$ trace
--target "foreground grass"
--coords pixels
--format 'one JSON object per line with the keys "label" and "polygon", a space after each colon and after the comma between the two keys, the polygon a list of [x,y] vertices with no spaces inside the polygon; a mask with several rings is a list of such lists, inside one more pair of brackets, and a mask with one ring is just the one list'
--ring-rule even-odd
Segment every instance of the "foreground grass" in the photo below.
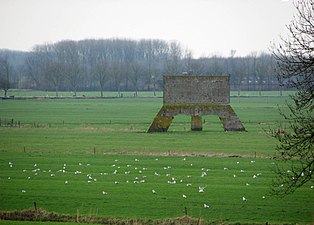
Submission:
{"label": "foreground grass", "polygon": [[[310,186],[305,186],[294,194],[281,199],[268,195],[270,185],[273,175],[271,171],[275,161],[268,158],[274,154],[276,141],[267,135],[268,130],[286,122],[278,113],[278,105],[284,106],[287,97],[266,97],[231,98],[231,104],[246,128],[248,132],[224,132],[219,120],[214,116],[204,116],[204,132],[190,132],[190,117],[182,115],[176,117],[168,133],[145,133],[163,103],[161,98],[77,99],[0,100],[0,120],[5,121],[20,121],[19,126],[8,126],[2,122],[0,129],[0,210],[18,210],[32,208],[35,201],[38,208],[70,215],[82,215],[123,218],[158,219],[181,217],[185,214],[185,207],[189,216],[219,223],[302,223],[311,224],[314,207],[312,200],[314,196]],[[243,158],[207,157],[189,157],[193,155],[239,156]],[[203,194],[199,192],[199,187],[206,187]]]}
{"label": "foreground grass", "polygon": [[[2,153],[0,163],[0,199],[1,203],[0,210],[16,210],[28,208],[32,208],[35,201],[37,206],[45,210],[74,215],[78,213],[84,215],[124,218],[145,218],[154,219],[179,217],[184,215],[186,207],[189,216],[206,220],[220,222],[263,223],[267,222],[278,223],[310,223],[312,219],[314,193],[310,186],[306,186],[298,191],[293,195],[280,199],[268,195],[272,176],[271,169],[274,165],[274,161],[269,159],[186,157],[176,157],[116,155],[25,153]],[[199,187],[206,187],[203,193],[199,191]],[[208,208],[203,206],[208,204]]]}

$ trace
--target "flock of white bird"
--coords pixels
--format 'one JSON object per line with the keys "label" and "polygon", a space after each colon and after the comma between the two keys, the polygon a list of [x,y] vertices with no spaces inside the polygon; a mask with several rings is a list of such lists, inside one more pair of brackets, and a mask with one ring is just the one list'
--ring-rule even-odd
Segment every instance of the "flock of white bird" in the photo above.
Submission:
{"label": "flock of white bird", "polygon": [[[39,164],[35,163],[31,169],[23,169],[22,172],[26,174],[29,181],[40,173],[44,173],[49,174],[50,177],[55,177],[60,175],[58,174],[73,174],[77,176],[86,176],[86,182],[90,184],[98,181],[96,177],[103,176],[111,176],[111,180],[116,174],[124,176],[116,176],[117,180],[113,179],[116,186],[122,183],[132,184],[139,184],[146,183],[148,176],[162,177],[167,176],[167,184],[172,185],[183,184],[187,187],[193,186],[193,180],[191,175],[187,175],[179,178],[170,174],[173,172],[172,166],[167,165],[157,171],[152,171],[146,167],[142,167],[139,159],[134,159],[134,165],[128,164],[123,164],[118,161],[120,160],[114,160],[114,163],[109,166],[106,166],[107,172],[100,172],[95,176],[90,173],[86,173],[91,164],[78,163],[75,167],[81,168],[81,169],[73,171],[67,169],[67,165],[68,164],[64,163],[59,170],[54,171],[50,170],[43,170],[39,168]],[[198,176],[202,178],[208,175],[211,171],[210,169],[202,168]],[[206,184],[206,180],[204,180],[205,185],[198,186],[198,193],[202,194],[202,193],[206,192],[207,185]],[[154,195],[158,195],[158,186],[156,183],[156,188],[152,189],[151,192]],[[211,205],[207,202],[203,202],[201,207],[209,209]],[[257,173],[252,176],[252,179],[258,179],[263,173]],[[185,193],[181,193],[182,199],[187,199],[190,197]],[[101,191],[101,195],[106,195],[110,194],[107,190]],[[14,163],[10,161],[8,164],[10,168],[14,168]],[[71,181],[65,179],[64,184],[66,185],[70,185]],[[248,200],[246,196],[242,196],[242,201],[246,202]],[[221,169],[227,171],[231,171],[226,167]],[[238,175],[233,174],[233,178],[237,179]],[[26,193],[27,189],[22,189],[21,192]],[[245,171],[239,168],[240,173],[244,173]],[[189,163],[186,165],[193,167],[193,164]],[[183,161],[189,161],[184,156]],[[250,183],[246,183],[245,186],[250,186]],[[251,164],[256,163],[252,159]],[[264,199],[265,199],[265,196],[260,196]],[[158,161],[158,157],[154,160]],[[239,160],[236,164],[240,164]],[[75,166],[71,165],[71,169]],[[9,181],[12,177],[8,177]],[[132,174],[134,176],[128,176]],[[81,172],[84,170],[86,172]],[[123,177],[123,180],[120,178]]]}

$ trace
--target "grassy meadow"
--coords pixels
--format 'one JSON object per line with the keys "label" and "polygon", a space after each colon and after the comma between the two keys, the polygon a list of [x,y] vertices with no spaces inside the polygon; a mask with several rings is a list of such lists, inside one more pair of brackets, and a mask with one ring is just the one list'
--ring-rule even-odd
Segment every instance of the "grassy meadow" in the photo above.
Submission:
{"label": "grassy meadow", "polygon": [[[35,201],[38,208],[70,215],[86,215],[111,218],[160,219],[180,217],[186,213],[190,216],[214,223],[241,223],[312,224],[314,208],[314,190],[310,185],[306,185],[291,195],[284,198],[269,196],[270,186],[273,176],[272,170],[277,162],[271,158],[275,153],[276,141],[267,134],[270,129],[285,125],[286,121],[279,115],[278,107],[286,111],[285,102],[289,100],[287,96],[281,97],[271,92],[258,96],[254,93],[243,93],[244,97],[231,97],[231,104],[248,132],[224,132],[218,118],[214,116],[204,116],[203,132],[190,132],[190,117],[182,115],[177,116],[167,133],[145,133],[162,104],[162,98],[148,98],[152,93],[140,93],[139,99],[125,93],[124,98],[90,99],[48,99],[0,100],[0,203],[0,210],[19,210],[33,208]],[[29,224],[21,222],[12,222],[9,224]],[[105,93],[105,96],[114,96],[114,93]],[[43,95],[38,93],[33,96]]]}

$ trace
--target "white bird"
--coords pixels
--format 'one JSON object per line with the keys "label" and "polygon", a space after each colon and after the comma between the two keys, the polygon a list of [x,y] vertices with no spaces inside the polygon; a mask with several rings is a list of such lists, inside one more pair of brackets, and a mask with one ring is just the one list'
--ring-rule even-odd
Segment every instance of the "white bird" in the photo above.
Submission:
{"label": "white bird", "polygon": [[193,184],[190,183],[186,184],[186,186],[193,186],[191,185]]}
{"label": "white bird", "polygon": [[246,183],[246,186],[250,186],[250,184],[248,183]]}
{"label": "white bird", "polygon": [[186,199],[187,197],[187,196],[183,194],[182,197]]}
{"label": "white bird", "polygon": [[263,199],[265,199],[265,196],[262,196]]}
{"label": "white bird", "polygon": [[243,171],[245,170],[240,170],[241,173],[245,172]]}
{"label": "white bird", "polygon": [[115,184],[119,184],[119,182],[117,181],[115,181]]}
{"label": "white bird", "polygon": [[103,191],[102,192],[103,195],[107,195],[107,192]]}
{"label": "white bird", "polygon": [[68,181],[65,181],[65,184],[68,184]]}
{"label": "white bird", "polygon": [[202,172],[201,177],[203,177],[207,175],[207,173],[206,172]]}
{"label": "white bird", "polygon": [[246,201],[248,200],[244,197],[242,197],[243,202],[244,201]]}
{"label": "white bird", "polygon": [[209,205],[205,204],[204,205],[203,204],[204,208],[209,208]]}
{"label": "white bird", "polygon": [[199,193],[205,192],[204,191],[204,189],[208,186],[200,187],[199,185]]}
{"label": "white bird", "polygon": [[228,170],[229,169],[225,167],[224,170]]}
{"label": "white bird", "polygon": [[257,176],[255,175],[253,175],[254,180]]}
{"label": "white bird", "polygon": [[151,191],[153,192],[151,193],[156,194],[156,191],[154,190]]}
{"label": "white bird", "polygon": [[26,193],[26,190],[22,190],[22,193]]}
{"label": "white bird", "polygon": [[233,176],[234,178],[237,177],[235,174]]}

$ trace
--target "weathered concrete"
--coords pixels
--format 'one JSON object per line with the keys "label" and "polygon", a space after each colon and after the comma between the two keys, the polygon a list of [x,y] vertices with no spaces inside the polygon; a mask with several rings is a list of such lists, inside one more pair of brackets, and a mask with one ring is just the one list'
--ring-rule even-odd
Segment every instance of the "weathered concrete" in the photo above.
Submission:
{"label": "weathered concrete", "polygon": [[245,129],[233,109],[229,104],[230,95],[229,78],[228,76],[164,76],[164,104],[154,119],[147,132],[166,132],[171,124],[174,117],[179,114],[191,115],[191,130],[198,131],[202,131],[202,116],[207,115],[217,115],[220,119],[223,125],[225,131],[244,131]]}

